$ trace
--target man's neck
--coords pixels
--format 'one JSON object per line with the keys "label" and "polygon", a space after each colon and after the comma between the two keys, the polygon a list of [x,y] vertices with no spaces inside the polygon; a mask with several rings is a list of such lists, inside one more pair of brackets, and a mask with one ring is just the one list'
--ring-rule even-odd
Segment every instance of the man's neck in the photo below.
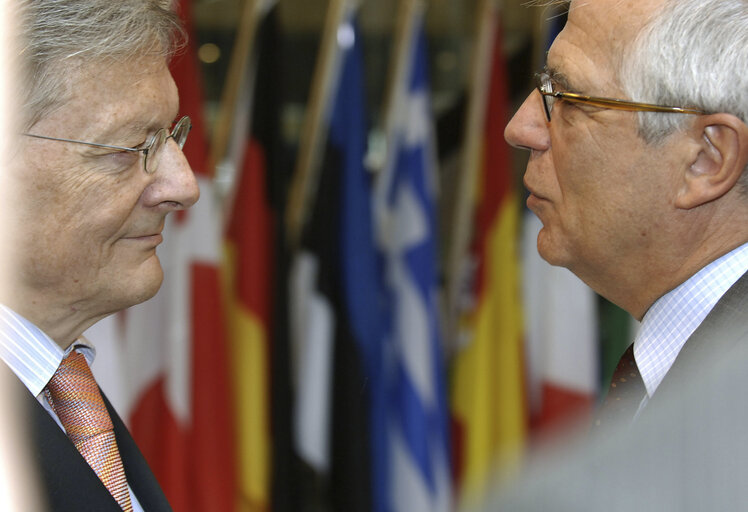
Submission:
{"label": "man's neck", "polygon": [[22,300],[21,295],[10,295],[2,298],[1,302],[34,324],[58,344],[64,351],[79,338],[83,332],[99,320],[108,315],[102,315],[95,317],[73,309],[47,304],[39,300]]}
{"label": "man's neck", "polygon": [[672,249],[644,258],[640,261],[623,261],[616,275],[608,275],[586,279],[580,276],[589,286],[601,295],[628,312],[640,322],[652,305],[660,298],[687,280],[708,264],[748,242],[748,233],[743,237],[738,237],[734,236],[721,238],[714,236],[704,238],[700,244],[673,244]]}

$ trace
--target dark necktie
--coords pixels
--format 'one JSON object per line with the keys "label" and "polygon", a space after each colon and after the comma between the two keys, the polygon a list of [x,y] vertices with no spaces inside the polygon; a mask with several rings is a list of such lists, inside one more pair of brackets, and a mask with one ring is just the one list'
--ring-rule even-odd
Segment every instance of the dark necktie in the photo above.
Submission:
{"label": "dark necktie", "polygon": [[646,393],[646,388],[637,367],[634,357],[634,347],[632,343],[622,356],[613,374],[606,398],[600,408],[595,421],[595,427],[605,426],[613,419],[633,420],[640,404]]}

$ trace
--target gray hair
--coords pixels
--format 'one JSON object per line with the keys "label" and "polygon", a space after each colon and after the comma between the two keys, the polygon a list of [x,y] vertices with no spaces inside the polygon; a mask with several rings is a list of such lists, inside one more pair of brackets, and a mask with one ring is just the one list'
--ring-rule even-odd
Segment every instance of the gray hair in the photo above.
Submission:
{"label": "gray hair", "polygon": [[[640,33],[623,59],[619,79],[625,92],[636,101],[666,105],[694,107],[710,112],[732,113],[748,125],[748,0],[666,0],[664,6]],[[656,144],[675,131],[683,128],[692,120],[686,115],[639,113],[640,133],[647,142]],[[740,184],[748,196],[748,170],[744,170]]]}
{"label": "gray hair", "polygon": [[149,55],[170,58],[186,38],[179,19],[173,8],[173,0],[17,0],[22,23],[20,65],[24,71],[22,124],[27,129],[56,107],[65,102],[72,86],[70,82],[70,70],[93,63],[123,60]]}

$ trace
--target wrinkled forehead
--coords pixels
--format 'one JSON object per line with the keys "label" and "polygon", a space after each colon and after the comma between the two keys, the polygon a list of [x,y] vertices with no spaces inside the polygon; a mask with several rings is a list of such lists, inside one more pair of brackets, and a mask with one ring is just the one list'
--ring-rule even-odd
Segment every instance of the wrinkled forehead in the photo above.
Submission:
{"label": "wrinkled forehead", "polygon": [[83,102],[94,108],[95,104],[107,105],[124,98],[123,93],[131,91],[134,98],[138,99],[137,92],[142,83],[147,83],[151,77],[157,74],[163,74],[163,70],[168,69],[166,59],[159,56],[144,55],[126,59],[104,57],[95,59],[72,58],[49,61],[42,79],[37,85],[37,89],[27,91],[27,98],[24,104],[22,125],[25,131],[30,131],[37,123],[76,102]]}
{"label": "wrinkled forehead", "polygon": [[569,5],[568,20],[566,25],[554,42],[548,54],[548,65],[566,75],[573,76],[578,75],[583,76],[594,75],[595,79],[590,76],[590,84],[579,84],[581,88],[593,86],[608,87],[615,81],[623,56],[642,29],[666,0],[574,0]]}
{"label": "wrinkled forehead", "polygon": [[130,61],[110,62],[93,62],[84,64],[70,73],[68,86],[70,91],[58,105],[36,123],[34,130],[49,133],[50,125],[65,123],[66,137],[101,142],[100,138],[107,138],[108,131],[131,125],[138,128],[166,126],[178,113],[178,92],[164,59],[160,57],[141,57]]}

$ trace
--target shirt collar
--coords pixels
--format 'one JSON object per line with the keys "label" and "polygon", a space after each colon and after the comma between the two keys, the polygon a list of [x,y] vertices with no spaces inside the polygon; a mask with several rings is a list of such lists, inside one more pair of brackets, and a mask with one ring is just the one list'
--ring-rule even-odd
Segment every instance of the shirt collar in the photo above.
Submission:
{"label": "shirt collar", "polygon": [[73,350],[77,350],[84,354],[90,366],[95,356],[95,349],[85,338],[81,337],[64,350],[39,328],[28,320],[8,307],[0,304],[0,357],[35,397],[39,395],[52,377],[59,366],[63,358]]}
{"label": "shirt collar", "polygon": [[651,397],[672,365],[682,347],[727,290],[744,274],[748,271],[748,242],[707,265],[686,281],[657,300],[645,315],[634,343],[634,356],[649,396]]}

